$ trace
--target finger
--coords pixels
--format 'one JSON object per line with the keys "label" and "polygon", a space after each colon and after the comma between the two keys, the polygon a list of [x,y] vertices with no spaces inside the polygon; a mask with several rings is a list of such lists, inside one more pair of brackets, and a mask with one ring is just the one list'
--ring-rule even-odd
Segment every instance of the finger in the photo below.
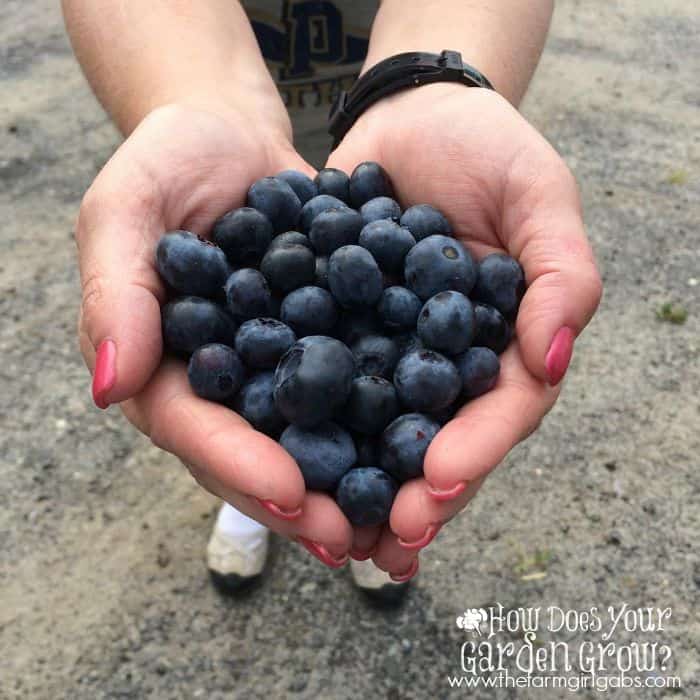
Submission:
{"label": "finger", "polygon": [[409,580],[418,572],[418,553],[409,551],[399,546],[396,535],[386,526],[382,531],[376,550],[372,558],[376,566],[388,573],[395,582],[404,582]]}
{"label": "finger", "polygon": [[375,526],[371,527],[355,527],[353,535],[353,543],[350,555],[354,560],[363,561],[369,559],[373,554],[376,548],[382,530],[381,526]]}

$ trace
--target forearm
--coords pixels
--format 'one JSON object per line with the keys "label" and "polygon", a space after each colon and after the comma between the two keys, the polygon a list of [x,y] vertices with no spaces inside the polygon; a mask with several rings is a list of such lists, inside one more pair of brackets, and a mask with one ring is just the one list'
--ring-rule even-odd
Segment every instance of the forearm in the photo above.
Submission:
{"label": "forearm", "polygon": [[287,114],[261,55],[251,26],[240,4],[234,0],[105,0],[62,0],[66,24],[77,57],[96,95],[123,133],[129,133],[153,108],[175,102],[184,103],[225,114],[228,109],[250,114],[256,122],[287,133],[290,129]]}
{"label": "forearm", "polygon": [[537,64],[547,33],[553,8],[553,0],[383,0],[374,23],[365,67],[369,68],[388,56],[407,51],[425,51],[437,53],[443,49],[459,50],[463,60],[483,72],[491,81],[498,92],[517,105],[524,94]]}

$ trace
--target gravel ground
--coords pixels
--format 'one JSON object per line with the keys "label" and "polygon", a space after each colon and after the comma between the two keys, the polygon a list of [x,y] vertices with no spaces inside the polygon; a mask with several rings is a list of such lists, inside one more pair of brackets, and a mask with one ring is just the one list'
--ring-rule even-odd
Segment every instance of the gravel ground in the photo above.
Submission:
{"label": "gravel ground", "polygon": [[[329,572],[294,544],[277,541],[265,582],[242,601],[223,600],[209,585],[202,559],[217,503],[197,487],[181,466],[133,431],[115,408],[103,414],[93,408],[74,330],[79,291],[71,229],[82,193],[118,143],[118,137],[87,89],[65,39],[57,1],[4,0],[0,9],[0,217],[0,353],[0,698],[390,698],[458,697],[468,691],[450,689],[447,675],[460,674],[461,644],[476,637],[455,626],[455,617],[469,607],[596,609],[606,615],[608,606],[672,608],[672,617],[655,633],[617,629],[611,639],[619,644],[654,640],[671,648],[667,673],[682,678],[678,697],[700,697],[699,559],[700,349],[700,4],[686,0],[560,0],[545,56],[523,110],[565,156],[581,183],[588,227],[607,286],[600,312],[579,343],[565,392],[539,432],[511,454],[467,510],[422,556],[422,573],[403,609],[387,614],[368,607],[351,586],[347,572]],[[580,629],[569,632],[540,630],[538,640],[567,641],[572,649],[603,634]],[[654,313],[665,301],[683,304],[689,315],[683,325],[660,322]],[[467,692],[477,698],[515,698],[516,690],[479,688]],[[570,697],[565,690],[519,690],[517,697]],[[617,697],[668,697],[671,690],[617,692]],[[497,633],[490,641],[522,643],[522,631]],[[579,697],[599,697],[587,689]]]}

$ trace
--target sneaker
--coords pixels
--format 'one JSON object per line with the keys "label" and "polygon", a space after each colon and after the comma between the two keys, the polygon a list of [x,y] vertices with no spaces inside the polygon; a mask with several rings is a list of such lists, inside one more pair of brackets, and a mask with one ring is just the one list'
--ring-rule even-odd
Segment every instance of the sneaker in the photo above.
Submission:
{"label": "sneaker", "polygon": [[362,592],[374,601],[387,606],[397,605],[402,602],[408,590],[410,581],[398,583],[391,579],[388,573],[380,569],[370,560],[358,561],[354,559],[350,561],[350,566],[353,582]]}

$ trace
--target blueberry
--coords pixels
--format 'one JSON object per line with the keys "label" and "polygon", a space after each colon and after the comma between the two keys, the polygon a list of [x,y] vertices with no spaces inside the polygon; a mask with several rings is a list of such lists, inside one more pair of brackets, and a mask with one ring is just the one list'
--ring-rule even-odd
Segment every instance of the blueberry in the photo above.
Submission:
{"label": "blueberry", "polygon": [[182,355],[189,355],[201,346],[213,343],[233,344],[237,326],[233,319],[219,306],[213,302],[199,297],[189,296],[175,299],[164,306],[161,310],[163,339],[166,348],[172,352]]}
{"label": "blueberry", "polygon": [[230,263],[238,268],[253,267],[257,266],[272,240],[273,234],[272,225],[265,215],[257,210],[250,207],[243,207],[229,212],[216,221],[212,230],[212,237],[214,241],[224,252]]}
{"label": "blueberry", "polygon": [[380,444],[378,438],[374,436],[355,434],[353,437],[355,444],[357,455],[356,466],[361,467],[372,466],[380,464]]}
{"label": "blueberry", "polygon": [[323,194],[333,196],[348,204],[349,200],[349,176],[344,172],[334,168],[325,168],[318,171],[315,179],[315,183],[319,194]]}
{"label": "blueberry", "polygon": [[435,413],[449,405],[456,399],[461,389],[460,375],[455,364],[439,353],[429,350],[415,350],[403,356],[398,363],[394,375],[394,384],[401,402],[412,410],[427,413]]}
{"label": "blueberry", "polygon": [[385,170],[377,162],[363,162],[356,167],[351,176],[349,186],[350,202],[354,208],[358,209],[369,200],[381,196],[394,197],[394,191],[389,177]]}
{"label": "blueberry", "polygon": [[337,503],[351,524],[359,527],[380,525],[388,521],[393,503],[399,486],[392,477],[377,467],[370,466],[352,469],[343,477],[339,484],[335,495]]}
{"label": "blueberry", "polygon": [[398,203],[394,199],[384,196],[376,197],[364,203],[361,208],[360,211],[364,224],[379,220],[388,219],[398,222],[401,216],[401,209]]}
{"label": "blueberry", "polygon": [[374,309],[359,309],[352,311],[342,311],[337,325],[333,334],[350,347],[361,338],[366,335],[381,335],[383,331],[381,319]]}
{"label": "blueberry", "polygon": [[322,256],[317,256],[315,266],[315,285],[325,289],[329,289],[328,278],[328,265],[329,261],[328,257]]}
{"label": "blueberry", "polygon": [[156,251],[156,261],[158,270],[162,278],[175,290],[181,294],[213,298],[219,297],[230,271],[224,252],[212,243],[187,231],[174,231],[165,235],[159,240]]}
{"label": "blueberry", "polygon": [[299,199],[302,206],[309,200],[317,195],[318,191],[315,182],[302,172],[293,169],[289,169],[278,173],[276,177],[286,182],[293,190]]}
{"label": "blueberry", "polygon": [[403,269],[406,255],[415,245],[415,240],[407,229],[390,220],[385,219],[367,223],[362,229],[359,238],[359,244],[370,251],[383,272],[394,274],[400,273]]}
{"label": "blueberry", "polygon": [[363,224],[362,218],[359,213],[352,209],[346,207],[341,209],[330,209],[322,212],[313,220],[309,233],[309,238],[317,253],[321,255],[329,255],[339,248],[343,246],[357,243]]}
{"label": "blueberry", "polygon": [[489,348],[498,355],[505,351],[512,337],[512,327],[505,319],[501,313],[494,307],[484,304],[474,303],[475,321],[475,334],[472,343],[475,346],[485,347]]}
{"label": "blueberry", "polygon": [[380,445],[380,463],[382,468],[401,483],[423,475],[424,458],[430,444],[441,428],[439,424],[428,416],[418,413],[409,413],[400,416],[387,427],[382,435]]}
{"label": "blueberry", "polygon": [[270,318],[256,318],[244,322],[240,327],[236,335],[235,348],[242,359],[248,367],[259,369],[272,369],[276,367],[281,357],[296,341],[296,337],[291,328],[280,321]]}
{"label": "blueberry", "polygon": [[230,398],[238,392],[244,379],[245,371],[243,364],[236,351],[226,345],[214,343],[202,346],[195,350],[189,361],[188,368],[188,379],[193,390],[198,396],[211,401],[222,402]]}
{"label": "blueberry", "polygon": [[437,235],[452,236],[451,226],[445,216],[438,210],[427,204],[419,204],[406,209],[400,220],[400,225],[408,227],[417,242],[433,235]]}
{"label": "blueberry", "polygon": [[354,443],[350,434],[334,423],[326,422],[314,428],[306,430],[294,425],[287,427],[281,435],[280,443],[296,461],[302,473],[307,490],[328,491],[334,489],[342,478],[353,466],[357,457]]}
{"label": "blueberry", "polygon": [[417,325],[417,332],[426,347],[450,354],[457,354],[463,352],[471,345],[474,334],[475,322],[473,306],[470,300],[461,293],[454,291],[445,291],[437,294],[429,299],[424,305],[419,315]]}
{"label": "blueberry", "polygon": [[355,369],[353,355],[344,344],[333,338],[322,336],[308,336],[295,344],[281,359],[275,374],[275,401],[278,408],[289,422],[302,427],[312,427],[330,419],[338,408],[346,402],[350,392]]}
{"label": "blueberry", "polygon": [[430,414],[430,417],[441,426],[443,426],[450,421],[451,421],[457,412],[461,407],[463,403],[459,398],[457,400],[448,406],[434,413]]}
{"label": "blueberry", "polygon": [[377,309],[385,326],[392,331],[405,331],[415,328],[419,313],[422,307],[422,302],[412,291],[400,286],[391,286],[383,290]]}
{"label": "blueberry", "polygon": [[483,347],[473,347],[454,359],[461,377],[463,386],[463,395],[468,399],[475,398],[489,391],[496,385],[500,369],[500,363],[498,357],[491,349]]}
{"label": "blueberry", "polygon": [[520,302],[525,292],[526,287],[523,269],[515,259],[507,255],[495,253],[487,256],[480,261],[478,267],[478,278],[472,295],[475,300],[494,307],[509,321],[515,320]]}
{"label": "blueberry", "polygon": [[301,210],[301,202],[289,184],[283,180],[273,177],[265,177],[253,183],[248,192],[247,205],[256,209],[266,215],[273,227],[274,233],[280,233],[294,229],[298,221]]}
{"label": "blueberry", "polygon": [[271,315],[272,301],[271,293],[265,277],[257,270],[249,268],[244,268],[231,274],[225,286],[226,297],[229,310],[238,321],[244,321],[252,318]]}
{"label": "blueberry", "polygon": [[282,320],[294,329],[298,336],[321,335],[326,335],[332,331],[338,319],[338,307],[330,292],[322,288],[314,286],[305,286],[293,291],[284,298],[281,307],[280,315]]}
{"label": "blueberry", "polygon": [[293,290],[306,285],[312,284],[315,278],[315,255],[310,249],[302,245],[293,244],[289,245],[279,245],[268,250],[261,262],[260,269],[274,291],[285,294]]}
{"label": "blueberry", "polygon": [[341,200],[330,195],[318,195],[307,202],[302,208],[299,220],[299,225],[302,232],[308,233],[315,218],[323,212],[332,209],[337,209],[348,208],[346,204]]}
{"label": "blueberry", "polygon": [[265,371],[254,375],[248,381],[244,383],[233,402],[228,405],[253,426],[257,430],[277,440],[287,424],[284,418],[275,405],[273,394],[275,381],[273,371]]}
{"label": "blueberry", "polygon": [[378,335],[370,335],[359,338],[352,346],[352,351],[355,359],[356,371],[356,376],[376,376],[390,379],[399,360],[400,355],[398,346],[395,341],[390,338]]}
{"label": "blueberry", "polygon": [[383,290],[383,282],[381,272],[370,252],[362,247],[354,245],[348,245],[340,248],[331,255],[329,261],[329,286],[336,300],[345,308],[364,308],[374,306],[378,301]]}
{"label": "blueberry", "polygon": [[348,400],[341,412],[342,417],[341,422],[355,432],[367,435],[376,435],[381,433],[387,425],[399,415],[399,403],[395,389],[391,382],[377,376],[362,376],[354,379]]}
{"label": "blueberry", "polygon": [[424,349],[424,345],[418,334],[414,331],[394,335],[393,338],[399,348],[400,356],[405,355],[414,350]]}
{"label": "blueberry", "polygon": [[313,247],[308,237],[304,234],[297,231],[288,231],[277,236],[273,239],[268,249],[268,252],[279,247],[288,247],[292,245],[301,245],[313,251]]}
{"label": "blueberry", "polygon": [[467,296],[473,287],[477,276],[477,267],[470,254],[458,240],[440,235],[433,235],[417,243],[408,253],[405,260],[405,277],[407,286],[415,292],[421,299],[426,300],[442,291],[455,290]]}

